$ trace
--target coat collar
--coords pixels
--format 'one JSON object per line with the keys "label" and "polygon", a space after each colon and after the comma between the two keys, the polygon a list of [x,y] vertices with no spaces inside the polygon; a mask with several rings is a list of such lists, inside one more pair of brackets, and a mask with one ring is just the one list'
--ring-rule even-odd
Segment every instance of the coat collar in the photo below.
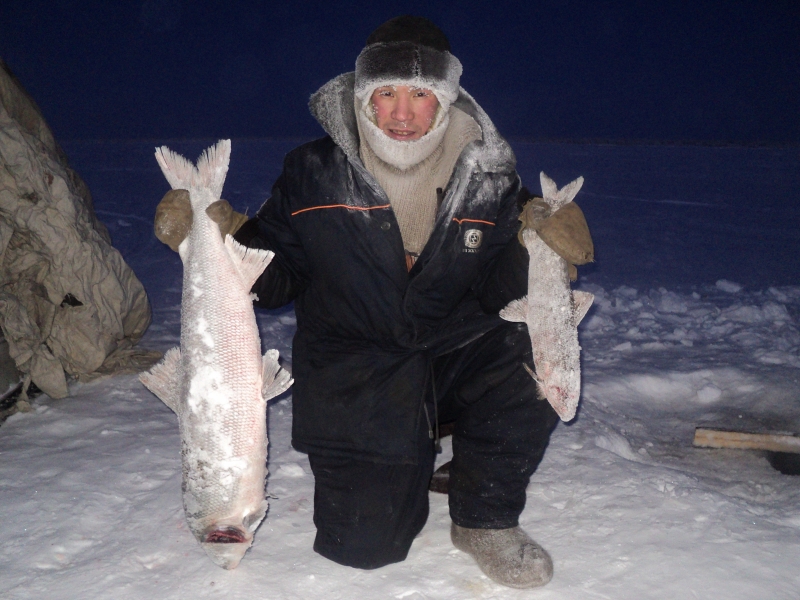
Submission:
{"label": "coat collar", "polygon": [[[360,165],[359,142],[354,105],[354,72],[349,72],[338,76],[327,83],[311,96],[309,103],[310,111],[326,132],[343,151],[350,161]],[[473,118],[482,130],[482,139],[469,143],[462,153],[456,171],[462,165],[471,171],[476,170],[487,172],[504,172],[513,171],[516,165],[516,160],[512,149],[496,129],[487,114],[464,89],[460,88],[459,97],[453,105]]]}

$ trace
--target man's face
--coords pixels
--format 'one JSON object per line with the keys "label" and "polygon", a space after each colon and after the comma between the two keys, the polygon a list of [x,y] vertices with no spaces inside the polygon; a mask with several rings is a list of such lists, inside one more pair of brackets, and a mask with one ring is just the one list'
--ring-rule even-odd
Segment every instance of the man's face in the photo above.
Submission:
{"label": "man's face", "polygon": [[384,86],[376,89],[371,96],[371,101],[374,111],[377,126],[390,138],[401,141],[407,141],[419,139],[428,132],[434,119],[439,103],[438,99],[432,91],[428,89],[405,86]]}

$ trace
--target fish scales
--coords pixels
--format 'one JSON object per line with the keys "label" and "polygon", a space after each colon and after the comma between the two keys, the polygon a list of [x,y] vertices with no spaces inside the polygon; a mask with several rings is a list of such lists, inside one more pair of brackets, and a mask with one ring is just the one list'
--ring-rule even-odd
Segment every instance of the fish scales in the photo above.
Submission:
{"label": "fish scales", "polygon": [[158,149],[155,156],[172,188],[188,188],[192,210],[192,226],[178,250],[184,266],[181,317],[180,349],[171,349],[157,366],[139,379],[177,413],[181,440],[183,502],[188,526],[214,563],[228,569],[235,568],[251,544],[255,530],[266,514],[265,490],[267,449],[266,400],[286,390],[292,383],[290,376],[278,366],[278,351],[270,350],[263,357],[250,291],[254,281],[268,265],[274,253],[247,249],[228,236],[223,240],[218,226],[206,213],[206,209],[220,198],[230,156],[230,140],[224,140],[204,152],[196,167],[164,146]]}
{"label": "fish scales", "polygon": [[[593,295],[585,292],[570,290],[568,263],[546,244],[533,229],[528,228],[523,231],[522,238],[529,255],[528,292],[526,296],[512,302],[500,312],[500,317],[513,322],[523,322],[527,325],[531,341],[534,361],[534,371],[530,371],[542,393],[563,421],[568,421],[575,417],[580,397],[581,378],[580,365],[580,349],[577,331],[578,325],[593,301]],[[554,212],[573,200],[583,184],[582,176],[559,190],[550,178],[541,172],[540,177],[544,200]]]}

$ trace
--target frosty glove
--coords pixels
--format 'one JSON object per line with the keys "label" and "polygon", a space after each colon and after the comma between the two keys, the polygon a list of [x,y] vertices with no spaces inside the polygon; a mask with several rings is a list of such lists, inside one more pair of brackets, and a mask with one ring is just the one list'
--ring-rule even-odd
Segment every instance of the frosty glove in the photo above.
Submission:
{"label": "frosty glove", "polygon": [[245,215],[234,210],[227,200],[220,199],[209,206],[206,210],[206,214],[219,226],[221,234],[223,238],[227,235],[233,236],[238,230],[249,218]]}
{"label": "frosty glove", "polygon": [[525,229],[533,229],[544,242],[569,264],[570,278],[574,280],[577,276],[575,265],[582,265],[594,261],[594,248],[589,229],[582,211],[575,202],[570,202],[554,213],[542,198],[532,197],[522,206],[522,211],[519,219],[522,224],[518,235],[520,242],[524,245],[522,234]]}
{"label": "frosty glove", "polygon": [[156,209],[154,225],[154,231],[157,238],[170,247],[173,251],[177,251],[179,245],[186,237],[191,226],[192,216],[192,211],[189,199],[189,191],[181,189],[167,191]]}
{"label": "frosty glove", "polygon": [[[188,190],[177,189],[167,192],[157,207],[155,216],[154,231],[157,238],[175,251],[188,234],[192,221],[192,211]],[[206,214],[219,225],[220,231],[223,237],[227,234],[233,235],[247,220],[246,216],[233,210],[230,204],[225,200],[221,199],[211,204],[206,210]]]}

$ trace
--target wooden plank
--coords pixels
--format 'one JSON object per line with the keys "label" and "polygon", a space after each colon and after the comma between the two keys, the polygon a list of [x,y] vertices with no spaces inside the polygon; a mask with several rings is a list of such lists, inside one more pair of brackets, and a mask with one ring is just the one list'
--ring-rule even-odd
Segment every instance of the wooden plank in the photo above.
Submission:
{"label": "wooden plank", "polygon": [[696,428],[694,440],[694,445],[699,447],[745,449],[755,449],[781,452],[800,453],[800,437],[786,434],[765,434],[718,430],[702,428]]}

